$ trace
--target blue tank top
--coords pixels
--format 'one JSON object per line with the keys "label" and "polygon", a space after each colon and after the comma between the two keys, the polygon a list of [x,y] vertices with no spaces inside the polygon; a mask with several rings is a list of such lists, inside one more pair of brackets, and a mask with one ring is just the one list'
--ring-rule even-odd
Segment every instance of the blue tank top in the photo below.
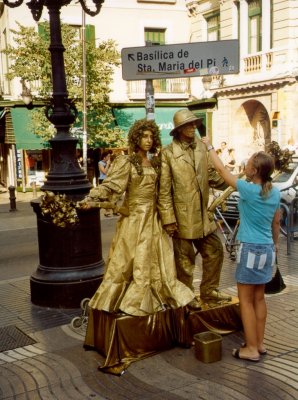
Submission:
{"label": "blue tank top", "polygon": [[274,186],[266,198],[260,195],[261,191],[261,185],[250,183],[241,179],[237,179],[237,187],[240,197],[238,206],[240,215],[240,224],[237,236],[237,239],[242,242],[264,244],[269,244],[273,243],[272,230],[272,221],[275,213],[280,206],[280,191],[276,188]]}

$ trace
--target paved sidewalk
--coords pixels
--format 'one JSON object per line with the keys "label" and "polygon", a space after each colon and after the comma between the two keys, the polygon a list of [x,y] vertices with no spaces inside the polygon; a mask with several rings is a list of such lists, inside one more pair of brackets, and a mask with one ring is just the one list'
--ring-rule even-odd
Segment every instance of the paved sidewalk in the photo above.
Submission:
{"label": "paved sidewalk", "polygon": [[[265,343],[269,353],[257,364],[234,359],[231,355],[231,350],[235,347],[239,347],[242,341],[242,333],[238,332],[223,337],[222,346],[223,352],[221,361],[209,364],[202,363],[195,358],[194,348],[176,348],[132,364],[121,378],[97,371],[97,366],[104,359],[94,351],[85,351],[83,347],[84,329],[73,330],[70,323],[74,316],[80,315],[81,310],[71,310],[42,308],[30,303],[30,293],[29,276],[0,280],[0,333],[18,328],[22,334],[20,339],[24,344],[18,348],[0,352],[0,399],[6,400],[37,399],[77,400],[84,399],[116,399],[195,400],[199,399],[210,400],[263,400],[298,399],[298,259],[297,242],[293,243],[291,255],[286,255],[286,239],[281,237],[281,248],[279,258],[279,265],[287,287],[281,294],[267,296],[269,311]],[[17,212],[9,212],[6,193],[0,193],[0,232],[4,233],[8,225],[22,232],[35,224],[35,217],[27,203],[32,199],[32,194],[17,194]],[[233,295],[237,294],[233,275],[236,264],[226,257],[221,278],[221,289]],[[200,273],[199,267],[196,272],[196,284],[199,285]],[[32,343],[25,343],[27,339]]]}

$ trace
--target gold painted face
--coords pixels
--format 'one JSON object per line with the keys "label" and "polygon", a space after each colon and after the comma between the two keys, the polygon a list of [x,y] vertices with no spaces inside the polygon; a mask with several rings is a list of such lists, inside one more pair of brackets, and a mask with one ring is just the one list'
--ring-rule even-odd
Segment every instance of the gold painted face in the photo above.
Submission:
{"label": "gold painted face", "polygon": [[196,127],[196,123],[195,122],[191,122],[184,125],[179,128],[179,137],[181,141],[184,141],[188,142],[193,140],[195,136]]}
{"label": "gold painted face", "polygon": [[140,149],[146,152],[148,151],[152,148],[153,142],[153,134],[151,131],[147,130],[145,131],[144,131],[139,143],[139,145]]}

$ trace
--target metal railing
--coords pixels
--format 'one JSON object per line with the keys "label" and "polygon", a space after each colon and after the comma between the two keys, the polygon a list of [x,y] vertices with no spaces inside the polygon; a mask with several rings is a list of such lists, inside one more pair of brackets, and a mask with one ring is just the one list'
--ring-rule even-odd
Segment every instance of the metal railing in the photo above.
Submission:
{"label": "metal railing", "polygon": [[[190,80],[187,78],[177,78],[173,79],[163,79],[153,80],[154,94],[170,94],[174,96],[177,95],[187,97],[190,95]],[[135,97],[140,98],[145,96],[146,81],[142,80],[138,81],[128,81],[128,96],[131,98]]]}
{"label": "metal railing", "polygon": [[281,220],[281,233],[285,235],[287,240],[287,255],[291,254],[291,250],[292,244],[296,238],[294,233],[298,232],[298,197],[296,196],[290,203],[286,204],[283,201],[281,204],[282,219]]}
{"label": "metal railing", "polygon": [[262,71],[263,69],[268,70],[270,70],[272,66],[273,59],[273,55],[272,51],[267,53],[262,53],[254,54],[244,58],[244,72],[247,73],[253,73]]}

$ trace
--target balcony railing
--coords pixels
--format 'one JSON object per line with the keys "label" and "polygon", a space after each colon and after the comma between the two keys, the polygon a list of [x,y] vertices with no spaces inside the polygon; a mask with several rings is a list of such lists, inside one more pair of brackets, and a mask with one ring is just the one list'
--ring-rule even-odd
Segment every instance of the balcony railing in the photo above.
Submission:
{"label": "balcony railing", "polygon": [[[173,79],[165,79],[153,80],[154,93],[156,98],[164,98],[168,99],[170,98],[174,99],[181,98],[188,98],[190,94],[190,82],[189,78],[177,78]],[[146,81],[142,80],[140,81],[130,81],[127,83],[128,87],[128,97],[131,99],[136,99],[145,98]]]}
{"label": "balcony railing", "polygon": [[270,70],[272,66],[273,55],[272,51],[267,53],[260,53],[249,56],[244,58],[244,72],[247,73],[254,73],[259,72],[263,70]]}

